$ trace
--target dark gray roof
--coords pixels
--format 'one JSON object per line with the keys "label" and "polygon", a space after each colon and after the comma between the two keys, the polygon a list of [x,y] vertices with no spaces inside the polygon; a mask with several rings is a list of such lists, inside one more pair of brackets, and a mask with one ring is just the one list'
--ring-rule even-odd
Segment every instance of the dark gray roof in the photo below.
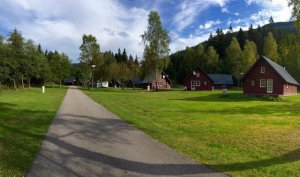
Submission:
{"label": "dark gray roof", "polygon": [[209,77],[213,80],[213,84],[218,84],[223,85],[221,84],[228,85],[233,85],[233,82],[232,75],[226,74],[208,74]]}
{"label": "dark gray roof", "polygon": [[[153,81],[154,79],[155,81],[155,72],[151,72],[151,73],[145,76],[143,80],[139,78],[135,79],[134,82],[136,84],[148,84],[148,83]],[[160,74],[165,76],[166,80],[171,84],[171,80],[167,77],[169,76],[163,72],[160,73]]]}
{"label": "dark gray roof", "polygon": [[261,57],[268,63],[269,63],[272,68],[285,80],[285,82],[297,85],[299,85],[299,84],[285,69],[281,66],[277,64],[271,60],[264,56]]}

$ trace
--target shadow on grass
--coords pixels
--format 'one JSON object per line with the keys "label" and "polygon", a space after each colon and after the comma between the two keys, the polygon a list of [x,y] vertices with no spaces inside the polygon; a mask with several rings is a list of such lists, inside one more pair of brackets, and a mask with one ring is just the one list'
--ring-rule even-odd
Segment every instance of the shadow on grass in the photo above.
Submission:
{"label": "shadow on grass", "polygon": [[287,153],[281,156],[263,160],[252,161],[248,162],[235,163],[229,164],[225,164],[209,165],[213,168],[221,169],[227,171],[239,171],[248,170],[271,166],[278,165],[300,161],[300,148],[295,150],[294,150]]}
{"label": "shadow on grass", "polygon": [[212,94],[203,96],[193,97],[181,99],[176,99],[174,100],[189,101],[198,101],[217,102],[238,102],[257,101],[275,101],[280,102],[284,101],[284,99],[279,97],[263,96],[258,97],[256,96],[248,96],[244,95],[241,93],[230,93],[226,95],[216,93]]}
{"label": "shadow on grass", "polygon": [[[48,125],[50,124],[52,119],[55,112],[41,111],[34,111],[26,109],[20,109],[17,105],[13,104],[0,102],[0,156],[0,176],[23,176],[28,168],[30,167],[35,156],[39,149],[41,143],[44,138],[44,134],[47,130]],[[2,169],[6,169],[3,172]]]}
{"label": "shadow on grass", "polygon": [[300,105],[298,104],[275,105],[270,105],[266,104],[265,105],[261,105],[245,107],[228,107],[221,109],[210,108],[208,109],[195,109],[181,110],[177,112],[184,113],[195,113],[214,114],[229,114],[227,115],[234,114],[243,114],[247,115],[251,114],[264,115],[273,115],[292,116],[300,116]]}

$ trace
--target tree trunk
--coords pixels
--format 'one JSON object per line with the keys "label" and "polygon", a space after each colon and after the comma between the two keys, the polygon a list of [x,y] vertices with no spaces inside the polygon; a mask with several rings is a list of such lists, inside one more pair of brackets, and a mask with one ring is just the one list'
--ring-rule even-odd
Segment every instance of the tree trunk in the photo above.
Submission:
{"label": "tree trunk", "polygon": [[31,88],[31,80],[32,79],[28,78],[28,88]]}
{"label": "tree trunk", "polygon": [[13,80],[14,90],[17,90],[16,82],[14,78]]}
{"label": "tree trunk", "polygon": [[122,90],[124,90],[124,81],[122,80],[121,82],[122,86]]}
{"label": "tree trunk", "polygon": [[133,90],[135,90],[135,85],[133,80],[132,79]]}
{"label": "tree trunk", "polygon": [[62,80],[60,80],[60,89],[62,86]]}
{"label": "tree trunk", "polygon": [[158,73],[158,69],[156,67],[155,74],[155,81],[156,89],[154,90],[158,91],[157,78]]}
{"label": "tree trunk", "polygon": [[24,75],[22,73],[21,78],[22,87],[24,90]]}

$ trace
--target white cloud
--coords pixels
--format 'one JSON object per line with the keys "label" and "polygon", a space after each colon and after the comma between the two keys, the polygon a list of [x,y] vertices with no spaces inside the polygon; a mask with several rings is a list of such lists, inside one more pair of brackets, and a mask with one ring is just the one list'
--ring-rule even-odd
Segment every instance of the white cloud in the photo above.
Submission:
{"label": "white cloud", "polygon": [[260,12],[256,13],[251,16],[251,20],[259,20],[259,22],[264,22],[272,16],[275,22],[278,22],[287,21],[290,19],[291,15],[291,9],[288,5],[288,1],[286,0],[245,0],[245,2],[249,5],[253,4],[251,3],[255,3],[258,5],[262,7],[262,9]]}
{"label": "white cloud", "polygon": [[222,12],[225,13],[229,13],[229,11],[227,7],[222,7]]}
{"label": "white cloud", "polygon": [[207,9],[211,6],[220,6],[222,9],[229,0],[192,0],[194,1],[188,0],[184,0],[183,2],[179,4],[179,12],[175,15],[173,20],[176,27],[178,31],[181,31],[191,24],[195,21],[197,16],[202,12]]}
{"label": "white cloud", "polygon": [[208,34],[198,35],[200,36],[195,36],[191,35],[187,37],[179,37],[179,35],[174,34],[175,37],[170,45],[171,53],[182,50],[186,49],[186,47],[192,47],[199,44],[200,43],[208,39],[209,35],[209,32]]}
{"label": "white cloud", "polygon": [[116,52],[118,48],[126,48],[128,54],[138,55],[141,56],[143,51],[143,46],[140,44],[141,40],[141,35],[146,30],[148,11],[143,9],[135,8],[127,8],[115,0],[91,0],[87,1],[83,0],[66,0],[62,1],[58,0],[45,1],[35,0],[2,0],[0,8],[0,23],[10,31],[15,28],[21,31],[24,37],[28,39],[32,39],[38,43],[41,43],[43,47],[49,50],[53,50],[57,49],[68,54],[75,62],[79,55],[79,47],[81,43],[81,38],[83,34],[91,34],[97,37],[101,47],[101,51],[110,50]]}
{"label": "white cloud", "polygon": [[221,21],[219,20],[215,21],[207,21],[204,25],[200,25],[199,28],[200,29],[209,29],[214,26],[221,24]]}

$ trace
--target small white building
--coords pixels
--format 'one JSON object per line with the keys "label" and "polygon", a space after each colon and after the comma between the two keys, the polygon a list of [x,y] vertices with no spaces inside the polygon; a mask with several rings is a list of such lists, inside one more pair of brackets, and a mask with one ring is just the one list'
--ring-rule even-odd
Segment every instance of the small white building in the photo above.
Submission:
{"label": "small white building", "polygon": [[103,88],[108,88],[109,86],[109,82],[107,81],[102,81],[101,85],[102,85]]}

